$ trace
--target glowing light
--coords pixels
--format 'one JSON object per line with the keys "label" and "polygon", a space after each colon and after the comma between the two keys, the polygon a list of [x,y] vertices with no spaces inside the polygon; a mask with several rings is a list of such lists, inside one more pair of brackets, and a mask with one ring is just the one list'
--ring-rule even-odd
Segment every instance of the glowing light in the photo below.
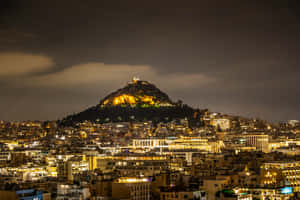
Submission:
{"label": "glowing light", "polygon": [[234,189],[234,193],[237,194],[239,193],[239,189]]}
{"label": "glowing light", "polygon": [[153,101],[153,98],[155,97],[149,96],[145,96],[147,95],[143,96],[141,100],[144,102],[148,103],[152,105],[156,103]]}
{"label": "glowing light", "polygon": [[57,177],[57,172],[51,172],[51,176],[53,177]]}
{"label": "glowing light", "polygon": [[145,178],[120,178],[116,181],[119,183],[138,183],[145,182],[149,182],[149,179]]}
{"label": "glowing light", "polygon": [[108,101],[110,100],[107,100],[109,99],[105,100],[103,104],[105,105],[110,102]]}
{"label": "glowing light", "polygon": [[135,97],[130,95],[124,94],[123,95],[116,97],[113,99],[113,103],[114,105],[125,104],[136,104],[136,102]]}
{"label": "glowing light", "polygon": [[293,193],[293,188],[291,187],[283,187],[285,188],[281,188],[280,190],[282,194],[289,194]]}
{"label": "glowing light", "polygon": [[140,96],[136,96],[127,94],[122,94],[122,95],[115,97],[114,98],[105,100],[101,106],[112,104],[113,105],[120,105],[122,106],[127,104],[128,105],[135,106],[138,102],[141,103],[142,103],[142,107],[148,107],[149,105],[157,107],[164,106],[173,106],[173,105],[167,102],[162,102],[155,98],[157,97],[153,96],[144,95]]}
{"label": "glowing light", "polygon": [[114,105],[116,105],[120,104],[120,102],[119,98],[116,97],[113,102]]}
{"label": "glowing light", "polygon": [[133,84],[137,83],[140,79],[136,77],[133,77],[132,82]]}

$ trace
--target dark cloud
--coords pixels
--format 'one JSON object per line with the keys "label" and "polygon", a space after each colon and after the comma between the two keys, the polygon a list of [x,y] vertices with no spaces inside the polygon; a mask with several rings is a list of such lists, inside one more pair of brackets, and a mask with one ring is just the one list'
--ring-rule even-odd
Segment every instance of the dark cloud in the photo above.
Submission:
{"label": "dark cloud", "polygon": [[[0,118],[7,119],[54,119],[62,116],[67,112],[78,111],[84,107],[95,104],[112,89],[116,89],[120,83],[125,83],[132,73],[150,79],[175,99],[182,99],[187,103],[200,107],[208,107],[213,110],[250,116],[257,116],[271,120],[285,120],[293,118],[300,118],[299,79],[300,23],[300,8],[298,0],[264,0],[190,1],[186,2],[174,0],[156,1],[117,1],[45,0],[5,1],[0,11],[0,54],[15,52],[35,56],[46,56],[53,64],[49,70],[20,79],[13,77],[8,80],[1,80],[0,88],[3,96],[0,101],[0,107],[3,111]],[[84,67],[92,63],[102,64],[113,69],[111,73],[105,72],[99,65],[92,75]],[[75,76],[66,81],[62,76],[66,71]],[[122,74],[115,72],[114,66],[124,67]],[[82,79],[74,75],[74,66],[82,75]],[[149,71],[140,70],[142,66],[147,66]],[[104,81],[105,76],[112,79]],[[89,82],[82,85],[82,81]]]}

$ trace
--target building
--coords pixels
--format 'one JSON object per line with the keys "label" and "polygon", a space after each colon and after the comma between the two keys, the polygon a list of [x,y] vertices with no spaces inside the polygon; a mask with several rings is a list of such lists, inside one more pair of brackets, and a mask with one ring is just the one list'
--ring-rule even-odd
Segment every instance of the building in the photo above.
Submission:
{"label": "building", "polygon": [[[294,196],[290,187],[269,188],[264,187],[254,187],[249,188],[235,188],[233,192],[238,195],[238,200],[254,200],[258,199],[267,200],[267,199],[274,200],[288,200],[292,197]],[[296,198],[294,199],[298,199],[300,198]]]}
{"label": "building", "polygon": [[87,161],[77,161],[69,160],[67,163],[67,178],[69,181],[73,181],[74,175],[77,174],[82,174],[84,172],[89,170],[89,162]]}
{"label": "building", "polygon": [[283,162],[272,162],[264,163],[261,167],[261,184],[270,187],[292,187],[294,192],[299,192],[300,190],[300,161],[294,161],[290,162],[286,161],[281,161]]}
{"label": "building", "polygon": [[151,176],[158,173],[162,170],[168,168],[168,161],[166,156],[147,155],[143,154],[144,155],[138,155],[132,154],[131,156],[120,154],[121,155],[109,156],[97,156],[89,157],[90,170],[96,169],[100,169],[104,172],[109,172],[116,169],[120,172],[122,176],[138,176],[142,175],[147,176]]}
{"label": "building", "polygon": [[168,187],[166,188],[161,188],[160,196],[160,200],[179,200],[190,199],[195,200],[193,199],[202,200],[207,200],[205,191],[197,190],[193,190],[189,188],[181,187]]}
{"label": "building", "polygon": [[132,147],[135,148],[153,149],[158,148],[158,149],[179,150],[186,149],[193,150],[191,149],[196,150],[215,153],[220,152],[222,147],[224,147],[224,145],[222,141],[215,141],[209,142],[208,139],[200,137],[192,137],[182,136],[180,137],[168,137],[163,139],[161,138],[153,138],[139,139],[135,139],[134,138]]}
{"label": "building", "polygon": [[152,148],[150,149],[159,148],[163,148],[167,147],[166,139],[162,138],[147,138],[143,139],[133,139],[132,143],[132,147],[135,148]]}
{"label": "building", "polygon": [[0,164],[2,164],[6,163],[11,160],[11,152],[7,151],[4,151],[0,152]]}
{"label": "building", "polygon": [[300,126],[300,121],[298,120],[289,120],[288,123],[290,125],[293,127],[297,127]]}
{"label": "building", "polygon": [[56,200],[88,200],[90,197],[91,196],[89,188],[83,184],[81,185],[62,184],[58,184],[57,187],[57,196]]}
{"label": "building", "polygon": [[224,189],[227,184],[228,186],[229,180],[230,182],[230,177],[226,176],[214,176],[216,177],[207,178],[203,180],[203,186],[200,188],[205,191],[206,191],[207,197],[208,200],[216,200],[216,193]]}
{"label": "building", "polygon": [[24,190],[8,191],[0,191],[0,198],[4,200],[51,200],[51,197],[50,193],[44,192],[43,191],[39,191],[32,189],[28,189]]}
{"label": "building", "polygon": [[58,160],[57,163],[57,167],[56,172],[57,176],[60,180],[64,180],[73,181],[74,175],[79,174],[80,174],[89,170],[89,162],[84,159],[80,160],[82,159],[79,157],[75,157],[68,160],[69,161]]}
{"label": "building", "polygon": [[246,142],[246,146],[255,147],[258,151],[262,151],[267,153],[269,150],[269,136],[264,134],[247,134],[246,136],[245,134]]}
{"label": "building", "polygon": [[112,183],[112,198],[115,198],[125,200],[149,200],[150,198],[151,184],[151,180],[147,178],[131,177],[123,177],[116,180]]}
{"label": "building", "polygon": [[215,118],[217,119],[212,119],[211,124],[213,126],[216,128],[220,128],[222,130],[227,130],[231,128],[231,121],[229,119],[225,118]]}

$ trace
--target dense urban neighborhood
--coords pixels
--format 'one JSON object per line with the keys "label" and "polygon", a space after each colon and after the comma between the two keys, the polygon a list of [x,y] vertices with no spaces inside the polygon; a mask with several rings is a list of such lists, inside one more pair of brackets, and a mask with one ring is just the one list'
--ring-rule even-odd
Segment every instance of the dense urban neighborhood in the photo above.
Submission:
{"label": "dense urban neighborhood", "polygon": [[274,200],[300,199],[300,122],[295,120],[279,123],[270,123],[264,120],[224,114],[211,111],[207,109],[194,109],[180,102],[174,102],[164,93],[148,82],[135,78],[123,88],[107,96],[96,105],[80,113],[71,115],[56,121],[26,121],[20,122],[0,121],[0,199],[10,199],[105,200],[127,199],[134,200],[146,200],[150,199],[173,200]]}

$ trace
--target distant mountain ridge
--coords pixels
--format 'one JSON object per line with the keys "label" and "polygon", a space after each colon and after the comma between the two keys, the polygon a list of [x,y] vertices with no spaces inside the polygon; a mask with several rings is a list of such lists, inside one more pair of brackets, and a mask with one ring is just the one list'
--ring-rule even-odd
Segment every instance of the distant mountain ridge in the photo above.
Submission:
{"label": "distant mountain ridge", "polygon": [[99,104],[81,112],[73,115],[69,115],[59,122],[60,125],[65,126],[73,126],[80,122],[87,121],[98,123],[117,122],[140,121],[153,121],[154,123],[171,121],[175,119],[181,119],[185,118],[198,123],[202,113],[199,109],[195,109],[184,104],[180,101],[174,103],[169,97],[169,96],[156,87],[154,84],[134,78],[131,82],[128,82],[126,86],[111,93],[101,100]]}

